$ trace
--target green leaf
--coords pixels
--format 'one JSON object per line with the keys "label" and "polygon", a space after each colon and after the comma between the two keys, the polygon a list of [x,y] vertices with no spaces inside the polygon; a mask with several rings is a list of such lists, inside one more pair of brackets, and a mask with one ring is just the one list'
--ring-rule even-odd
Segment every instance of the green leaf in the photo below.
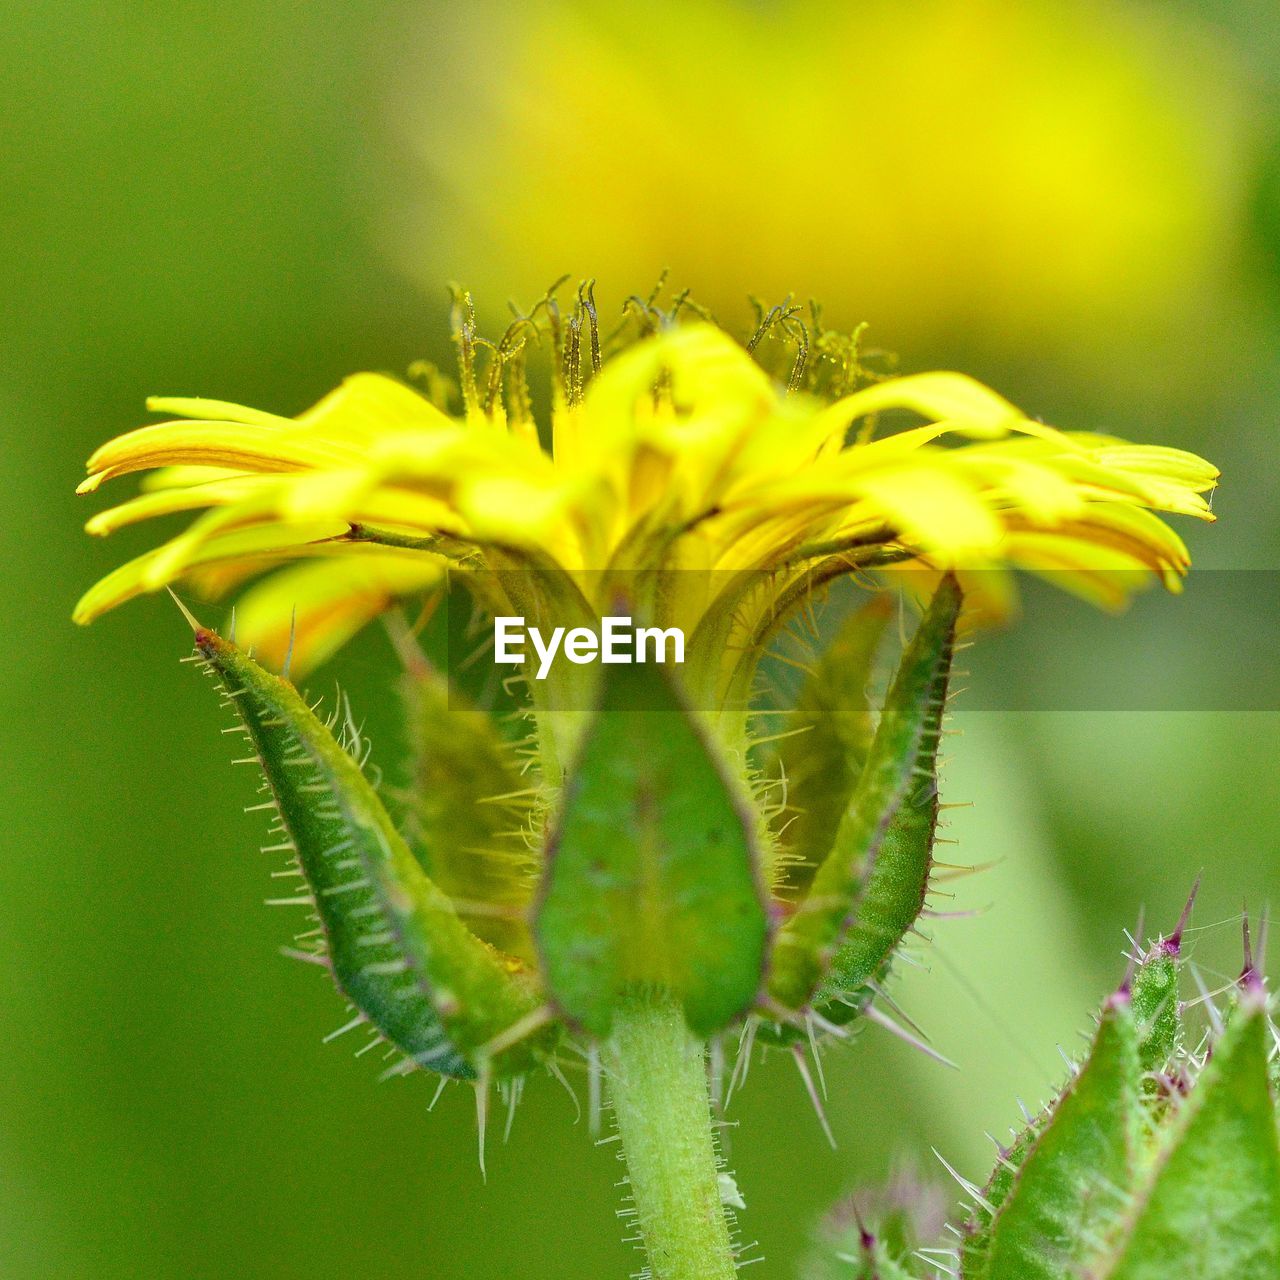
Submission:
{"label": "green leaf", "polygon": [[[327,957],[338,987],[375,1029],[416,1064],[444,1075],[471,1079],[479,1072],[481,1048],[531,1015],[540,1001],[520,963],[497,952],[468,931],[441,890],[428,878],[392,824],[378,796],[355,761],[286,681],[268,672],[234,646],[206,629],[196,632],[196,649],[219,676],[253,743],[327,942]],[[501,1071],[523,1069],[536,1042],[525,1040],[493,1064]]]}
{"label": "green leaf", "polygon": [[1199,1280],[1275,1280],[1280,1274],[1280,1156],[1275,1105],[1268,1085],[1268,1055],[1272,1037],[1261,992],[1245,992],[1197,1083],[1176,1114],[1146,1182],[1135,1199],[1113,1261],[1097,1265],[1089,1274],[1101,1280],[1167,1280],[1174,1275]]}
{"label": "green leaf", "polygon": [[534,926],[548,989],[565,1013],[596,1036],[607,1036],[616,1008],[629,991],[667,989],[681,1002],[691,1031],[703,1037],[724,1027],[752,1005],[761,983],[769,925],[758,879],[753,820],[712,745],[680,701],[663,670],[654,664],[605,666],[597,710],[584,735],[575,767],[568,774]]}
{"label": "green leaf", "polygon": [[1115,1189],[1129,1185],[1139,1111],[1138,1038],[1128,997],[1115,996],[1104,1010],[1092,1050],[1080,1073],[1069,1083],[1027,1152],[988,1230],[985,1249],[965,1250],[965,1280],[1063,1280],[1085,1256],[1087,1245],[1119,1211]]}
{"label": "green leaf", "polygon": [[[856,788],[840,821],[831,851],[818,869],[807,894],[777,938],[769,987],[772,997],[789,1008],[801,1008],[811,998],[847,940],[850,949],[842,962],[841,989],[859,986],[877,971],[921,909],[928,876],[928,860],[936,814],[936,754],[962,596],[954,578],[944,578],[899,666]],[[902,822],[890,843],[889,830],[900,813]],[[879,878],[874,871],[881,852],[887,853]]]}
{"label": "green leaf", "polygon": [[410,845],[428,875],[453,901],[474,904],[478,909],[466,918],[473,933],[507,952],[532,960],[532,946],[527,919],[538,866],[528,838],[534,810],[532,789],[520,773],[514,747],[504,739],[490,717],[471,705],[439,672],[426,664],[410,673],[406,685],[414,752],[412,787],[408,798],[411,823]]}
{"label": "green leaf", "polygon": [[777,763],[787,787],[786,825],[781,837],[783,845],[782,888],[803,892],[829,850],[863,768],[875,734],[867,695],[874,659],[893,607],[889,595],[878,595],[848,619],[809,672],[776,749]]}

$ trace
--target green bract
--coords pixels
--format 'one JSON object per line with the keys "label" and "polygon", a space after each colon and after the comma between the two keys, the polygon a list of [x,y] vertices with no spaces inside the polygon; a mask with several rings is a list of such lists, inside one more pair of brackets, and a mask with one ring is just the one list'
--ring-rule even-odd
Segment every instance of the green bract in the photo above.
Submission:
{"label": "green bract", "polygon": [[725,766],[657,666],[613,666],[605,669],[597,712],[564,789],[562,810],[553,827],[536,929],[547,986],[566,1015],[597,1036],[607,1036],[618,1004],[630,991],[658,988],[671,994],[682,1004],[690,1029],[700,1036],[712,1034],[747,1012],[755,1001],[765,964],[768,921],[760,887],[752,818]]}
{"label": "green bract", "polygon": [[936,755],[961,594],[951,578],[944,579],[908,648],[875,725],[866,694],[888,606],[879,598],[855,617],[810,672],[777,754],[779,775],[793,781],[786,806],[763,804],[772,786],[716,733],[716,717],[689,708],[680,690],[678,667],[605,665],[560,786],[526,766],[499,727],[425,664],[414,662],[407,677],[415,762],[401,834],[354,756],[289,684],[207,629],[197,631],[197,649],[220,679],[255,748],[279,822],[316,920],[304,946],[327,965],[359,1019],[405,1055],[404,1064],[463,1079],[511,1078],[554,1058],[561,1044],[605,1040],[618,1009],[641,992],[676,1001],[693,1035],[704,1040],[742,1023],[774,1043],[841,1027],[868,1010],[895,952],[925,904],[937,812]]}
{"label": "green bract", "polygon": [[[536,987],[522,965],[485,944],[468,929],[393,826],[380,800],[357,763],[286,681],[267,672],[231,644],[202,629],[196,635],[197,650],[220,678],[257,752],[283,835],[293,851],[326,943],[324,952],[338,987],[373,1028],[404,1053],[407,1061],[447,1076],[472,1078],[487,1061],[485,1047],[520,1024],[538,1007]],[[499,1055],[499,1065],[508,1072],[528,1065],[527,1053],[540,1043],[534,1040]]]}
{"label": "green bract", "polygon": [[[797,718],[812,736],[800,735],[788,755],[806,791],[837,820],[826,832],[826,851],[777,941],[769,992],[784,1008],[801,1009],[809,1000],[830,1022],[845,1023],[871,998],[866,985],[884,974],[893,955],[926,903],[937,814],[936,760],[961,598],[954,580],[945,579],[901,662],[874,735],[866,741],[866,683],[882,618],[879,610],[857,615],[832,654],[838,658],[848,651],[857,657],[847,666],[827,658],[817,666],[803,694]],[[822,757],[805,771],[807,739]]]}

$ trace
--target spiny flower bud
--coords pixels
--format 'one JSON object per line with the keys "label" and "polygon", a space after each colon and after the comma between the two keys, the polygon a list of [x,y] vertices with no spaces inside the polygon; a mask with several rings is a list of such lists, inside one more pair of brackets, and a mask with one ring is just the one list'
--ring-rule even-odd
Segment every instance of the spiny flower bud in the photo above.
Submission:
{"label": "spiny flower bud", "polygon": [[1271,1280],[1280,1273],[1280,1136],[1271,1065],[1280,1039],[1270,1018],[1266,990],[1246,937],[1245,971],[1222,1012],[1205,999],[1209,1029],[1195,1047],[1189,1047],[1179,985],[1186,913],[1173,933],[1139,950],[1132,973],[1102,1007],[1091,1046],[1054,1099],[1015,1134],[982,1187],[956,1176],[970,1201],[970,1215],[956,1250],[921,1249],[914,1260],[895,1253],[888,1260],[908,1277],[960,1276],[964,1280],[1161,1280],[1174,1275],[1206,1280]]}

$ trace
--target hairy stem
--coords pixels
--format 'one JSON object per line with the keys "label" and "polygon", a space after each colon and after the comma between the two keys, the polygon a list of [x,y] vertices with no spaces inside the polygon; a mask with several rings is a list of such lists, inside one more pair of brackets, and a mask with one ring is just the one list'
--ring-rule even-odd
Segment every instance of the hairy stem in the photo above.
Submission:
{"label": "hairy stem", "polygon": [[705,1065],[705,1046],[689,1034],[679,1005],[666,995],[638,996],[617,1012],[605,1059],[612,1103],[623,1147],[637,1219],[653,1280],[730,1280],[736,1274],[728,1221],[721,1199]]}

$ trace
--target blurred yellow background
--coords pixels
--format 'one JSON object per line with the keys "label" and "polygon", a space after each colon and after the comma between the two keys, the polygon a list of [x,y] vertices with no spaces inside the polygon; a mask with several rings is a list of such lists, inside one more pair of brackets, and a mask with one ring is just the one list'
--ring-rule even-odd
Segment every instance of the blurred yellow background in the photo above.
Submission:
{"label": "blurred yellow background", "polygon": [[[942,922],[898,994],[961,1071],[953,1074],[875,1033],[827,1059],[838,1152],[827,1149],[788,1061],[758,1067],[734,1112],[733,1159],[770,1275],[789,1275],[812,1218],[842,1190],[934,1146],[971,1177],[985,1172],[987,1140],[1048,1091],[1090,1008],[1120,973],[1124,926],[1170,923],[1198,869],[1206,868],[1195,954],[1211,978],[1237,966],[1239,906],[1279,896],[1279,523],[1273,456],[1280,375],[1280,15],[1254,0],[1088,4],[1001,0],[789,6],[719,0],[649,3],[283,5],[254,0],[142,5],[11,6],[0,34],[5,132],[0,367],[6,596],[0,868],[0,1275],[8,1277],[620,1277],[639,1264],[620,1240],[614,1149],[595,1149],[557,1086],[537,1083],[480,1183],[469,1098],[453,1090],[429,1116],[426,1079],[376,1085],[374,1066],[320,1040],[342,1017],[323,976],[277,957],[291,923],[260,906],[271,890],[248,778],[236,772],[209,689],[177,662],[189,645],[171,605],[150,599],[79,633],[67,621],[77,592],[151,534],[94,545],[78,531],[91,508],[71,495],[90,447],[140,420],[148,392],[212,395],[294,413],[357,367],[401,371],[419,356],[448,361],[445,281],[468,282],[491,318],[513,297],[528,305],[561,272],[597,275],[606,308],[667,269],[726,318],[745,317],[744,296],[821,298],[829,322],[858,323],[906,369],[966,368],[1049,422],[1193,448],[1224,467],[1218,527],[1183,529],[1202,568],[1181,601],[1150,595],[1119,621],[1032,591],[1025,624],[977,648],[946,783],[960,859],[1000,865],[960,885],[956,908],[981,915]],[[394,762],[398,748],[391,655],[372,635],[333,672],[371,719],[377,759]]]}

